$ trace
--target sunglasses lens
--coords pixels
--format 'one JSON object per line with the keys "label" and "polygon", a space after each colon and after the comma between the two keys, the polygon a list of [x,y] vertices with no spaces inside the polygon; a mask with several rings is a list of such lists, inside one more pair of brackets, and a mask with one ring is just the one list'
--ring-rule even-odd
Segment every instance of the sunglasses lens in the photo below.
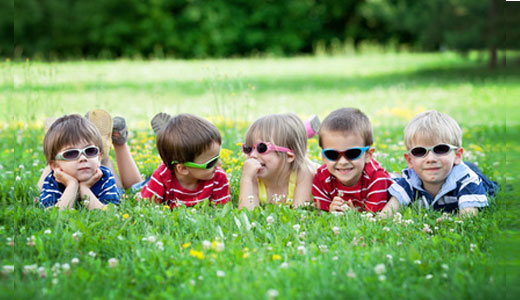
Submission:
{"label": "sunglasses lens", "polygon": [[362,150],[360,149],[350,149],[345,152],[345,156],[350,160],[354,160],[360,157],[362,153]]}
{"label": "sunglasses lens", "polygon": [[263,154],[261,153],[266,153],[268,149],[268,146],[264,143],[258,143],[256,147],[258,153]]}
{"label": "sunglasses lens", "polygon": [[328,160],[335,161],[339,158],[339,152],[334,150],[327,150],[323,151],[323,154]]}
{"label": "sunglasses lens", "polygon": [[244,145],[242,147],[244,153],[246,154],[250,154],[252,151],[252,147]]}
{"label": "sunglasses lens", "polygon": [[94,157],[98,155],[99,151],[100,150],[96,147],[89,147],[84,150],[84,151],[87,157]]}
{"label": "sunglasses lens", "polygon": [[435,154],[442,155],[447,154],[450,150],[450,146],[445,144],[438,144],[440,145],[436,145],[433,149],[433,151]]}
{"label": "sunglasses lens", "polygon": [[411,148],[410,152],[413,156],[418,157],[422,157],[426,155],[427,151],[427,149],[423,147],[416,147],[412,149]]}
{"label": "sunglasses lens", "polygon": [[217,163],[219,159],[219,157],[216,157],[216,158],[209,162],[208,163],[206,166],[206,169],[209,169],[215,166]]}
{"label": "sunglasses lens", "polygon": [[78,150],[69,150],[64,152],[63,153],[63,158],[67,160],[74,160],[78,158],[80,154],[80,151]]}

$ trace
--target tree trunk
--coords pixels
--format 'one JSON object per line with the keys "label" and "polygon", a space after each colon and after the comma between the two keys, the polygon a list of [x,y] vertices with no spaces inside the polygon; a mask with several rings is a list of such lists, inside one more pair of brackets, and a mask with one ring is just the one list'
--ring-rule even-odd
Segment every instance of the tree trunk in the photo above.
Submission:
{"label": "tree trunk", "polygon": [[488,35],[489,33],[488,40],[490,53],[489,62],[489,67],[494,70],[497,66],[497,57],[496,34],[497,11],[495,0],[490,0],[489,15],[489,30]]}

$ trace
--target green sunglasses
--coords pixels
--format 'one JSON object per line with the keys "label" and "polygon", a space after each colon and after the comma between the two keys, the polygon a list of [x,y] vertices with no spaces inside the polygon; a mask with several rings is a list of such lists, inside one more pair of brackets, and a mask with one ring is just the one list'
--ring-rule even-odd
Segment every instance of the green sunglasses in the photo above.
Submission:
{"label": "green sunglasses", "polygon": [[[210,169],[214,167],[216,165],[219,160],[220,156],[220,154],[212,158],[205,163],[201,164],[199,164],[192,162],[186,162],[182,163],[184,166],[192,168],[203,169]],[[172,161],[172,164],[180,164],[180,162],[178,161]]]}

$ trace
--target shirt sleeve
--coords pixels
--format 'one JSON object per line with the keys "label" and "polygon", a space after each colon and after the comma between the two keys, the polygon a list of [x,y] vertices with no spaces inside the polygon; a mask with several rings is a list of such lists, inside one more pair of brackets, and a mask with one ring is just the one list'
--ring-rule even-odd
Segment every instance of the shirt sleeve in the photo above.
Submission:
{"label": "shirt sleeve", "polygon": [[413,191],[411,184],[407,181],[407,179],[403,177],[404,178],[399,178],[390,186],[388,190],[388,194],[392,197],[394,197],[398,200],[400,205],[405,206],[406,206],[410,205],[412,201]]}
{"label": "shirt sleeve", "polygon": [[104,205],[111,203],[115,205],[120,205],[121,192],[111,171],[107,167],[103,171],[103,176],[97,184],[101,184],[100,185],[99,191],[96,196]]}
{"label": "shirt sleeve", "polygon": [[218,168],[213,179],[214,183],[212,194],[212,200],[211,198],[212,203],[219,204],[224,204],[230,201],[231,199],[229,183],[226,173],[220,168]]}
{"label": "shirt sleeve", "polygon": [[325,182],[328,176],[324,176],[322,167],[320,168],[314,178],[313,181],[312,193],[316,207],[322,210],[329,211],[329,207],[332,201],[332,199],[329,192],[327,192],[327,183]]}
{"label": "shirt sleeve", "polygon": [[165,190],[166,190],[164,182],[163,183],[161,174],[164,172],[168,172],[168,170],[164,164],[161,164],[154,172],[151,178],[146,184],[141,191],[141,198],[147,198],[156,202],[157,203],[162,203],[164,200]]}
{"label": "shirt sleeve", "polygon": [[365,206],[366,210],[374,212],[380,211],[386,204],[388,200],[388,191],[389,187],[394,183],[387,172],[383,170],[377,170],[374,174],[371,182],[367,189],[367,196],[365,202]]}
{"label": "shirt sleeve", "polygon": [[458,205],[460,209],[471,207],[475,207],[479,208],[488,206],[488,200],[486,194],[486,189],[484,183],[478,176],[478,175],[473,173],[461,182],[458,195]]}
{"label": "shirt sleeve", "polygon": [[46,208],[54,206],[61,197],[63,193],[63,189],[60,188],[58,183],[55,179],[52,172],[45,178],[40,194],[40,198],[39,200],[41,208]]}

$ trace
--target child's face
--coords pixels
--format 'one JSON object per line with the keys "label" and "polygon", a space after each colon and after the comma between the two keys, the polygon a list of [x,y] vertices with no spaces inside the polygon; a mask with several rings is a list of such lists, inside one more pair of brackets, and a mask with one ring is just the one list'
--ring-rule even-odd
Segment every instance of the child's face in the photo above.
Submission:
{"label": "child's face", "polygon": [[[322,158],[325,163],[330,174],[337,178],[338,181],[345,186],[353,186],[357,184],[362,174],[365,164],[371,160],[375,148],[370,148],[363,153],[360,157],[354,160],[349,160],[343,155],[340,156],[338,160],[334,161],[329,160],[322,155]],[[324,131],[321,133],[322,149],[333,149],[339,151],[344,151],[350,148],[359,147],[364,147],[365,143],[363,139],[359,134],[330,131]]]}
{"label": "child's face", "polygon": [[[73,160],[55,160],[51,161],[50,165],[52,169],[60,168],[67,174],[75,178],[80,182],[86,181],[92,177],[100,166],[101,158],[101,151],[99,154],[94,157],[86,157],[85,154],[81,154],[77,159]],[[78,144],[63,147],[58,153],[71,149],[84,149],[90,146],[94,145],[86,141]]]}
{"label": "child's face", "polygon": [[[283,170],[288,170],[292,161],[294,160],[294,153],[279,152],[273,150],[266,153],[259,153],[255,147],[249,155],[249,158],[255,159],[261,164],[261,168],[257,172],[257,178],[276,178],[282,174]],[[271,143],[256,136],[253,146],[261,142]]]}
{"label": "child's face", "polygon": [[[425,157],[415,157],[408,152],[404,154],[408,167],[416,172],[422,181],[425,188],[442,186],[454,166],[458,164],[462,161],[463,148],[449,151],[447,154],[442,155],[438,155],[429,150]],[[439,144],[443,144],[443,142],[434,142],[419,138],[414,140],[410,149],[419,146],[429,148]]]}
{"label": "child's face", "polygon": [[[209,180],[213,178],[217,167],[220,166],[220,160],[216,165],[209,169],[187,168],[189,175],[198,180]],[[199,164],[203,164],[207,162],[219,154],[221,149],[221,145],[216,142],[214,142],[208,149],[196,157],[192,162]]]}

